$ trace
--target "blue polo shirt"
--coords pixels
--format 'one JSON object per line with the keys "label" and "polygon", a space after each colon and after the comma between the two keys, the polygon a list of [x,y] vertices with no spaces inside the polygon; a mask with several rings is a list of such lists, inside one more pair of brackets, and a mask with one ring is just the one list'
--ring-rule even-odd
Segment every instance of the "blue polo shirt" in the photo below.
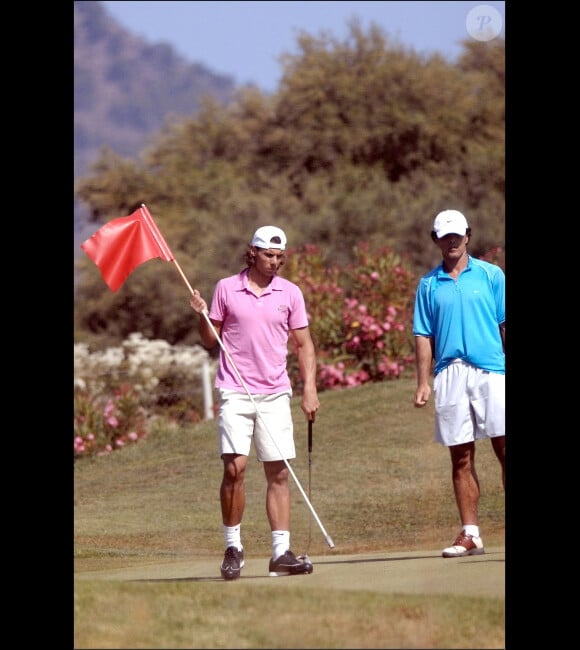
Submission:
{"label": "blue polo shirt", "polygon": [[505,355],[499,330],[499,324],[505,321],[505,275],[500,266],[468,256],[468,264],[456,280],[444,271],[442,263],[421,278],[418,284],[415,300],[413,327],[414,336],[434,337],[434,374],[439,373],[455,359],[460,359],[481,369],[505,375]]}

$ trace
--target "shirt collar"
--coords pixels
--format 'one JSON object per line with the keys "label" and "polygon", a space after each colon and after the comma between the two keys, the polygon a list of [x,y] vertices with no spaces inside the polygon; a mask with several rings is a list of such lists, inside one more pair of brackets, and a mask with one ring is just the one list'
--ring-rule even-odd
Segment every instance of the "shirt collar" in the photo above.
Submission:
{"label": "shirt collar", "polygon": [[[235,289],[236,291],[249,290],[248,285],[248,275],[249,269],[247,268],[242,270],[239,274],[237,279],[237,283]],[[283,290],[281,278],[277,275],[272,278],[272,280],[269,285],[264,290],[263,295],[272,291],[279,291]]]}

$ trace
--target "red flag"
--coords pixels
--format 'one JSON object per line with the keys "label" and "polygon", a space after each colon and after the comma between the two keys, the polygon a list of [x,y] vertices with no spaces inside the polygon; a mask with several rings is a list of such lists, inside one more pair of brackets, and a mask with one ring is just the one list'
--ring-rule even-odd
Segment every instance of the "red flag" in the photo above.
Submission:
{"label": "red flag", "polygon": [[174,257],[148,210],[144,204],[129,216],[114,219],[103,226],[80,246],[98,267],[104,280],[113,292],[117,291],[137,266],[151,259],[160,258],[166,261],[173,261]]}

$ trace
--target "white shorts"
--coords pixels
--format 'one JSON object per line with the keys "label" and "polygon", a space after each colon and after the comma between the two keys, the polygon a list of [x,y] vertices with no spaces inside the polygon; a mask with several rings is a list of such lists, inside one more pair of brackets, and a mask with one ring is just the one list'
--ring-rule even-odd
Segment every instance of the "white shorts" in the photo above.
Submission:
{"label": "white shorts", "polygon": [[436,375],[433,382],[435,415],[435,427],[434,440],[446,446],[451,446],[486,438],[490,438],[505,435],[505,375],[482,370],[460,360],[456,360]]}
{"label": "white shorts", "polygon": [[267,395],[252,395],[255,407],[248,394],[226,389],[218,389],[219,400],[218,421],[219,442],[221,454],[238,454],[249,456],[251,444],[253,438],[257,458],[259,462],[292,459],[296,456],[293,434],[293,421],[291,415],[290,401],[291,391]]}

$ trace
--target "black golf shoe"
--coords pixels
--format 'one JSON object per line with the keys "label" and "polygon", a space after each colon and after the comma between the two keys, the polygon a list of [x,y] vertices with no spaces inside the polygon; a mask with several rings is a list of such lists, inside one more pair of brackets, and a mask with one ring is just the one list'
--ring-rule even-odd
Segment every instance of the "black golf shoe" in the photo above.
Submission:
{"label": "black golf shoe", "polygon": [[222,577],[226,580],[231,580],[239,578],[241,573],[241,569],[244,565],[244,553],[243,548],[240,552],[235,546],[231,546],[226,549],[223,560],[220,567]]}
{"label": "black golf shoe", "polygon": [[288,549],[284,554],[275,560],[271,559],[269,563],[269,576],[272,577],[292,575],[312,574],[313,570],[313,566],[307,556],[299,556],[298,558]]}

